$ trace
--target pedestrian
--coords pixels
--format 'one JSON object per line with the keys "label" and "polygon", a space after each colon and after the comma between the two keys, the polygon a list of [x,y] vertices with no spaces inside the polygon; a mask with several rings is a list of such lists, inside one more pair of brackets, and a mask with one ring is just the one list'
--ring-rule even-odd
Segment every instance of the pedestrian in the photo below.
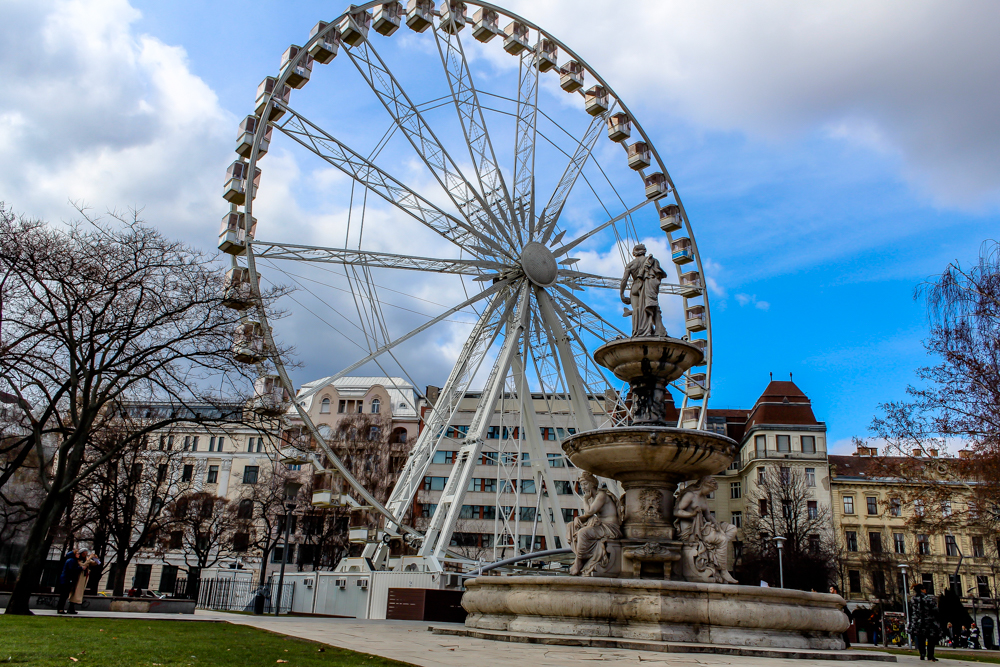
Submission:
{"label": "pedestrian", "polygon": [[[82,604],[84,595],[86,589],[89,570],[92,566],[100,564],[97,556],[82,548],[79,553],[79,561],[80,571],[77,578],[76,585],[70,598],[71,607],[77,604]],[[74,606],[74,610],[66,613],[77,613]]]}
{"label": "pedestrian", "polygon": [[934,648],[940,632],[936,598],[927,594],[924,584],[918,584],[914,586],[914,595],[910,606],[911,618],[908,632],[916,643],[921,660],[938,661],[934,656]]}
{"label": "pedestrian", "polygon": [[949,647],[954,647],[955,638],[955,634],[953,624],[950,622],[948,622],[946,628],[944,637],[946,642]]}
{"label": "pedestrian", "polygon": [[[850,648],[851,644],[849,636],[850,630],[850,626],[853,625],[853,615],[845,602],[845,604],[842,609],[846,616],[849,624],[848,629],[841,635],[846,648]],[[829,594],[840,595],[839,588],[832,583],[829,588]]]}
{"label": "pedestrian", "polygon": [[978,650],[980,647],[979,641],[980,637],[980,631],[975,622],[972,622],[969,631],[971,646],[971,648]]}
{"label": "pedestrian", "polygon": [[59,599],[57,609],[57,614],[76,614],[75,606],[72,601],[69,602],[68,609],[64,610],[67,600],[74,591],[79,575],[82,570],[79,561],[79,555],[76,549],[70,549],[65,556],[62,569],[57,583],[57,587],[59,591]]}
{"label": "pedestrian", "polygon": [[960,648],[968,648],[969,646],[970,631],[967,627],[963,625],[960,632]]}

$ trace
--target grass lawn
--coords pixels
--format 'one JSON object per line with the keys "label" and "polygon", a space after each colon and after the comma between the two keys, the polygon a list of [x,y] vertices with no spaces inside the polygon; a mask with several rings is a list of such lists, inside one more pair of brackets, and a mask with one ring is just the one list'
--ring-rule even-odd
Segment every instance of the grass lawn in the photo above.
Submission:
{"label": "grass lawn", "polygon": [[243,626],[210,622],[37,616],[33,617],[0,615],[0,666],[9,664],[39,666],[161,667],[213,666],[230,667],[273,667],[280,664],[290,667],[409,667],[403,663]]}

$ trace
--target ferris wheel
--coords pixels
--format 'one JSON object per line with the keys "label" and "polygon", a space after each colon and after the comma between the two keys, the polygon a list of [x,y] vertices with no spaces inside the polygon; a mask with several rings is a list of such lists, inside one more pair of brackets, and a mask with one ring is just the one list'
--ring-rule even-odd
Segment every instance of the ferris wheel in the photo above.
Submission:
{"label": "ferris wheel", "polygon": [[[223,220],[219,248],[233,256],[226,304],[246,312],[233,344],[236,360],[260,365],[258,400],[278,394],[271,407],[296,394],[274,340],[284,335],[269,322],[260,302],[261,280],[292,281],[313,303],[297,297],[292,308],[312,313],[321,323],[309,339],[317,344],[341,336],[359,351],[331,381],[369,364],[413,378],[404,365],[406,345],[444,329],[459,340],[456,359],[387,503],[382,504],[352,477],[301,405],[292,403],[307,430],[355,493],[384,516],[383,536],[417,533],[402,523],[467,392],[481,385],[476,407],[438,504],[423,535],[408,541],[433,563],[445,557],[477,461],[487,446],[497,449],[498,477],[527,455],[538,482],[552,488],[531,393],[566,400],[568,424],[582,432],[628,419],[627,391],[593,362],[589,350],[626,333],[618,293],[621,271],[636,243],[663,244],[677,275],[661,284],[661,303],[670,335],[690,339],[705,352],[705,362],[676,383],[681,427],[703,429],[711,380],[711,326],[704,271],[691,225],[660,155],[627,106],[606,81],[574,51],[533,22],[485,2],[410,0],[405,7],[399,2],[367,2],[314,27],[302,45],[285,50],[278,73],[261,82],[254,109],[239,126],[236,161],[229,167],[224,193],[231,209]],[[276,150],[310,159],[339,190],[339,216],[317,216],[316,238],[344,238],[342,244],[304,243],[296,228],[253,216],[257,193],[268,192],[261,161]],[[496,543],[517,536],[517,519],[497,492]],[[499,413],[524,434],[487,444],[487,432]],[[557,496],[545,498],[552,522],[542,522],[547,536],[565,534]],[[392,307],[418,312],[418,324],[398,332],[386,310]],[[379,563],[388,555],[388,539],[367,545],[365,555]]]}

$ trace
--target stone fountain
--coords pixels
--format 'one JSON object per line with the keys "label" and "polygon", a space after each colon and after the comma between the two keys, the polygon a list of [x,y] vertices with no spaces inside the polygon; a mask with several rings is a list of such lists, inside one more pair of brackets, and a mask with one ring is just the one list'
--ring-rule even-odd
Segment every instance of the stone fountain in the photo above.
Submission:
{"label": "stone fountain", "polygon": [[[633,408],[632,425],[578,433],[563,441],[563,451],[580,470],[584,506],[566,535],[576,557],[568,576],[484,576],[468,581],[462,603],[468,613],[466,628],[538,635],[614,638],[631,640],[691,642],[786,648],[843,649],[841,634],[849,626],[840,595],[735,585],[726,558],[737,528],[714,518],[706,501],[716,486],[712,476],[726,469],[738,453],[735,440],[710,432],[668,426],[664,415],[668,384],[702,361],[702,352],[691,343],[665,335],[656,298],[663,273],[657,261],[638,245],[622,281],[622,301],[632,306],[633,336],[612,341],[594,351],[595,361],[629,384]],[[598,478],[616,480],[623,490],[620,497],[599,486]],[[631,295],[623,295],[631,279]]]}

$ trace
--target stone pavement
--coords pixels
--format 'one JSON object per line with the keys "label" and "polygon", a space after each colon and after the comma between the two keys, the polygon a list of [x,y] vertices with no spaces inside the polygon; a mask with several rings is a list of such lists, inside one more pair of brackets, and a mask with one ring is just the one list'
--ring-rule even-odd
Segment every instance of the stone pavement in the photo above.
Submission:
{"label": "stone pavement", "polygon": [[[428,631],[429,622],[365,621],[329,618],[257,616],[198,610],[195,615],[153,614],[82,613],[77,618],[90,616],[194,621],[219,621],[250,626],[426,667],[485,667],[501,659],[518,663],[526,667],[578,667],[602,662],[645,667],[669,666],[806,667],[834,667],[845,663],[822,660],[804,660],[699,654],[668,654],[644,651],[516,644],[470,638],[435,635]],[[923,665],[916,657],[898,656],[897,666]],[[947,667],[978,667],[981,663],[947,659]],[[893,663],[859,662],[854,664],[874,666]],[[40,615],[55,615],[55,612],[40,612]]]}

